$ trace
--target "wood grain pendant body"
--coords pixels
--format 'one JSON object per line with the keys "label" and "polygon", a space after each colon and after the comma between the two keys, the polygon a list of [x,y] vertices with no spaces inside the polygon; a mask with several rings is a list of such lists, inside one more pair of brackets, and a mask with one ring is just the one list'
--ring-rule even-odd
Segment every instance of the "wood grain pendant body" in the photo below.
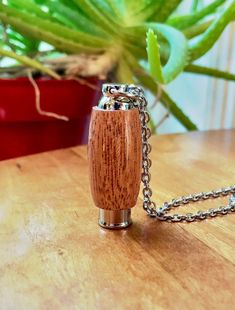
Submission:
{"label": "wood grain pendant body", "polygon": [[88,154],[90,174],[90,182],[92,195],[96,206],[103,209],[112,210],[120,210],[129,209],[135,206],[139,191],[141,179],[142,153],[142,140],[139,113],[137,109],[112,111],[108,110],[104,110],[94,107],[92,112],[89,135],[88,148]]}

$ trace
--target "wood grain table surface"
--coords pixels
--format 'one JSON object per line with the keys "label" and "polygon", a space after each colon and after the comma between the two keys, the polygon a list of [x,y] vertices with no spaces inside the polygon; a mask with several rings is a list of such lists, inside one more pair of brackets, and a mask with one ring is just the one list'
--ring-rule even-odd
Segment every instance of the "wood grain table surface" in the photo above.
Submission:
{"label": "wood grain table surface", "polygon": [[[140,196],[137,207],[133,209],[133,225],[127,230],[111,231],[100,228],[97,224],[98,210],[93,204],[89,189],[89,183],[86,146],[48,152],[0,162],[0,310],[17,309],[38,309],[234,309],[235,273],[235,214],[195,223],[170,224],[149,218],[142,209]],[[152,138],[152,184],[155,200],[160,203],[180,195],[235,184],[235,130],[225,131],[197,132],[179,135],[156,136]],[[214,201],[180,208],[177,212],[188,212],[220,205],[221,201]]]}

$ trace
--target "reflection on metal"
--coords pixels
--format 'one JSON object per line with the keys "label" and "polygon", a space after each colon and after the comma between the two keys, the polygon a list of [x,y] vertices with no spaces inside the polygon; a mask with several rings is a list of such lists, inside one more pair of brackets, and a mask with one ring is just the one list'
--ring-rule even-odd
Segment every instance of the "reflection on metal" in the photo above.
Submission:
{"label": "reflection on metal", "polygon": [[112,229],[118,229],[127,227],[132,223],[131,216],[131,209],[119,210],[111,210],[99,209],[99,225],[105,228]]}

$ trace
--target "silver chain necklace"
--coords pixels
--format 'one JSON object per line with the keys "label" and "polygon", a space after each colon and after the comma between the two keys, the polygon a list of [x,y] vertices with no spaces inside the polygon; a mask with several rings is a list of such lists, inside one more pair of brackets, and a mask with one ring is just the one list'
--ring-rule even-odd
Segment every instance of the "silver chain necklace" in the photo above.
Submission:
{"label": "silver chain necklace", "polygon": [[[155,202],[151,199],[152,195],[152,190],[150,187],[150,180],[151,176],[150,173],[151,161],[149,157],[151,150],[151,146],[148,141],[151,135],[151,131],[148,127],[148,123],[150,118],[147,108],[147,101],[144,95],[144,92],[142,88],[132,85],[115,85],[109,84],[104,91],[108,97],[115,98],[116,101],[122,102],[126,100],[134,105],[139,111],[142,130],[142,175],[141,179],[143,184],[143,208],[147,213],[150,216],[162,221],[175,222],[180,222],[184,221],[188,222],[192,222],[196,220],[203,220],[207,218],[215,217],[218,215],[225,215],[232,212],[235,212],[235,185],[210,191],[191,194],[187,196],[182,196],[176,199],[173,199],[169,202],[165,202],[162,206],[158,208]],[[230,195],[228,205],[215,208],[211,208],[205,211],[198,211],[197,213],[175,214],[171,215],[167,213],[174,207],[177,207],[191,203],[221,197],[227,196]]]}

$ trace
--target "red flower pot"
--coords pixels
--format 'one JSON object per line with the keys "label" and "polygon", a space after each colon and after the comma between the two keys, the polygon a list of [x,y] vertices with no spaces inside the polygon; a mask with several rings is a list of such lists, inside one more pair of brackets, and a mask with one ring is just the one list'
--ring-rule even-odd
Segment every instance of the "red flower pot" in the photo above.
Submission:
{"label": "red flower pot", "polygon": [[[40,115],[36,109],[34,89],[28,78],[22,78],[18,79],[0,79],[0,160],[39,152],[87,143],[88,129],[91,109],[93,105],[97,104],[99,93],[88,86],[73,80],[62,80],[60,81],[42,78],[36,80],[38,86],[40,90],[40,104],[43,111],[52,112],[69,117],[69,121],[59,120],[51,117]],[[87,80],[94,85],[100,87],[100,81],[96,79]]]}

